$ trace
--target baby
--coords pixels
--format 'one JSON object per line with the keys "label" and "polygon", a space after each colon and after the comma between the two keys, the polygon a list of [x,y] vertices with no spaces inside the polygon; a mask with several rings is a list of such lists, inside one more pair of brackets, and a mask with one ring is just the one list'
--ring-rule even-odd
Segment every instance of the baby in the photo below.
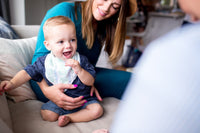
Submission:
{"label": "baby", "polygon": [[49,121],[58,121],[58,126],[64,126],[71,122],[85,122],[93,120],[99,118],[103,113],[103,109],[96,97],[90,95],[90,89],[94,82],[95,78],[95,73],[94,66],[89,63],[88,59],[84,56],[76,52],[77,48],[77,44],[76,31],[74,23],[68,18],[63,16],[57,16],[48,19],[45,23],[43,27],[44,35],[45,39],[44,44],[47,49],[52,52],[48,54],[39,58],[33,65],[29,65],[19,72],[9,81],[2,81],[0,85],[0,92],[8,91],[16,88],[31,79],[40,82],[44,78],[48,85],[59,84],[59,83],[72,84],[78,88],[72,89],[65,89],[65,94],[73,98],[83,96],[87,101],[84,105],[80,107],[73,110],[66,110],[59,107],[50,100],[41,107],[41,114],[43,119]]}

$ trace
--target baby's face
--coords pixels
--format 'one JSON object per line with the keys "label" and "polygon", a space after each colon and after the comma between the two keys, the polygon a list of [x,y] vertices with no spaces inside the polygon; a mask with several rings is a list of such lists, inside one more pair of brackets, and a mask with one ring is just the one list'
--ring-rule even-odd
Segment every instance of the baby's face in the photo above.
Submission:
{"label": "baby's face", "polygon": [[68,59],[73,57],[76,52],[77,48],[77,41],[76,34],[76,30],[74,26],[70,24],[62,24],[64,25],[60,25],[52,27],[50,28],[52,29],[48,30],[52,32],[47,34],[49,34],[48,38],[47,42],[48,41],[50,48],[50,49],[52,52],[56,57],[61,59],[65,61]]}

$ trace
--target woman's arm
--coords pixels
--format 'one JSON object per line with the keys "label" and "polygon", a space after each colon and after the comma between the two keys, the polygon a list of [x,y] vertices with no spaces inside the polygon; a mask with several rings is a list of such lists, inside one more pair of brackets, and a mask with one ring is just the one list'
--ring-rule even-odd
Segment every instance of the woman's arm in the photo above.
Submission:
{"label": "woman's arm", "polygon": [[76,88],[76,86],[71,84],[57,84],[52,86],[48,86],[48,85],[44,79],[39,83],[38,84],[40,87],[45,96],[50,100],[60,107],[65,109],[67,110],[71,110],[77,108],[81,106],[86,102],[88,101],[84,100],[83,101],[83,96],[78,96],[80,97],[74,98],[70,97],[65,94],[64,93],[64,89],[72,89]]}

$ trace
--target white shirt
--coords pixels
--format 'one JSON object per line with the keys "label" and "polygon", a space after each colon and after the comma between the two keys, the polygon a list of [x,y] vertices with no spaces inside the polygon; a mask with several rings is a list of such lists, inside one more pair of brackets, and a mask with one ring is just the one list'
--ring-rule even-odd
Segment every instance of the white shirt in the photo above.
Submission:
{"label": "white shirt", "polygon": [[151,43],[147,48],[138,64],[135,73],[132,78],[125,93],[123,100],[119,107],[111,129],[112,133],[200,133],[200,23],[192,26],[179,29]]}

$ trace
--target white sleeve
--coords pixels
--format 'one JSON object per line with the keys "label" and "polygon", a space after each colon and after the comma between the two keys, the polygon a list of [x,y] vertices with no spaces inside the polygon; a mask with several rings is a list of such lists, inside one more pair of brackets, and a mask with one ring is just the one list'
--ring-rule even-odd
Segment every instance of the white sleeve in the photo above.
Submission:
{"label": "white sleeve", "polygon": [[111,128],[111,133],[195,133],[200,132],[200,27],[198,24],[197,26],[185,28],[173,32],[153,42],[145,51],[141,59],[137,64],[135,73],[132,77],[118,110]]}

